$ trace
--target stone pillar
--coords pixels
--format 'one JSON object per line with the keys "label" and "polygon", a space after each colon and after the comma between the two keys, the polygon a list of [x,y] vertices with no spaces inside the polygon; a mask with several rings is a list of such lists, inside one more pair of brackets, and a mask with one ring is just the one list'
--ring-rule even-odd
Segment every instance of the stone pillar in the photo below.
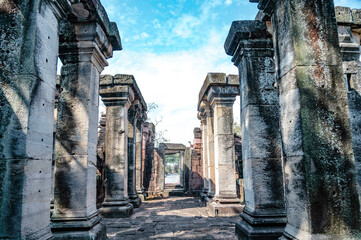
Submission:
{"label": "stone pillar", "polygon": [[149,124],[150,123],[146,122],[143,124],[142,137],[142,185],[146,196],[148,187],[147,182],[147,168],[146,170],[147,162],[147,154],[146,149],[147,143],[149,136]]}
{"label": "stone pillar", "polygon": [[202,133],[202,145],[203,149],[202,153],[203,169],[203,189],[201,195],[201,199],[206,202],[208,199],[208,190],[209,186],[208,175],[208,161],[207,152],[208,154],[207,147],[207,128],[206,119],[204,115],[203,114],[199,114],[199,117],[201,121]]}
{"label": "stone pillar", "polygon": [[142,118],[141,118],[137,120],[136,129],[136,141],[135,145],[136,151],[136,162],[135,166],[136,170],[136,190],[141,201],[145,201],[145,194],[143,184],[143,126],[144,122]]}
{"label": "stone pillar", "polygon": [[105,32],[99,23],[92,22],[90,23],[77,23],[63,26],[59,57],[62,61],[63,65],[61,72],[60,84],[62,89],[59,100],[55,153],[55,189],[54,212],[52,216],[52,231],[56,239],[71,238],[74,234],[86,239],[101,239],[106,238],[105,226],[101,225],[96,204],[96,170],[97,159],[96,155],[97,143],[97,136],[99,78],[100,73],[107,64],[106,58],[110,57],[112,53],[112,47],[107,41]]}
{"label": "stone pillar", "polygon": [[241,102],[241,126],[243,171],[245,195],[245,206],[241,214],[242,220],[236,224],[236,233],[242,239],[277,239],[282,235],[286,222],[282,168],[282,156],[281,139],[279,125],[279,102],[278,91],[275,76],[275,69],[273,57],[273,45],[271,36],[267,31],[266,23],[259,21],[235,21],[232,25],[225,46],[227,54],[232,55],[232,60],[239,70],[239,75]]}
{"label": "stone pillar", "polygon": [[215,193],[215,163],[214,142],[214,127],[213,110],[209,104],[208,101],[204,101],[205,103],[204,113],[206,117],[206,121],[207,127],[206,125],[207,132],[206,137],[207,137],[206,141],[207,147],[207,155],[208,175],[208,198],[212,199],[214,197]]}
{"label": "stone pillar", "polygon": [[106,167],[105,162],[106,140],[106,115],[104,112],[101,116],[99,123],[98,132],[97,154],[97,184],[96,182],[97,188],[97,200],[96,202],[98,210],[101,207],[105,197],[105,182],[106,184],[105,175],[105,169]]}
{"label": "stone pillar", "polygon": [[185,193],[189,193],[191,191],[190,187],[191,177],[192,161],[191,154],[191,149],[192,148],[188,147],[185,149],[184,156],[184,189]]}
{"label": "stone pillar", "polygon": [[179,173],[180,185],[183,189],[184,187],[184,151],[180,151],[179,154],[180,158],[179,159]]}
{"label": "stone pillar", "polygon": [[284,175],[287,212],[287,224],[282,239],[349,239],[360,231],[360,206],[357,193],[355,177],[355,164],[352,147],[352,140],[346,88],[342,68],[334,6],[332,0],[308,0],[304,1],[288,0],[261,0],[258,7],[272,17],[272,28],[276,62],[276,70],[280,91],[280,119],[284,158]]}
{"label": "stone pillar", "polygon": [[139,208],[141,204],[141,200],[138,195],[136,187],[136,145],[136,129],[138,117],[138,108],[137,104],[133,105],[132,107],[128,112],[129,119],[128,124],[128,193],[130,201],[133,204],[134,208]]}
{"label": "stone pillar", "polygon": [[52,236],[50,228],[50,204],[53,139],[54,104],[56,84],[56,67],[59,43],[58,30],[58,21],[63,19],[70,10],[69,1],[42,1],[38,0],[27,2],[9,0],[1,2],[0,9],[0,157],[0,239],[50,239]]}
{"label": "stone pillar", "polygon": [[191,152],[191,161],[192,159],[191,168],[191,180],[190,185],[191,191],[193,196],[199,196],[203,188],[203,171],[202,150],[202,132],[200,128],[195,128],[194,131],[194,139]]}
{"label": "stone pillar", "polygon": [[129,86],[116,85],[116,84],[107,82],[107,78],[102,78],[100,94],[106,107],[106,182],[106,193],[102,208],[100,210],[101,216],[109,218],[129,217],[133,212],[133,205],[129,203],[128,190],[128,110],[134,97],[134,93]]}
{"label": "stone pillar", "polygon": [[161,143],[159,147],[155,150],[157,154],[157,165],[156,172],[157,170],[156,179],[156,188],[157,194],[158,196],[162,196],[164,195],[165,183],[165,151],[164,146],[163,148]]}
{"label": "stone pillar", "polygon": [[207,95],[207,99],[213,109],[214,119],[214,142],[215,164],[215,192],[214,201],[207,204],[207,206],[210,210],[210,214],[217,216],[233,216],[238,215],[241,211],[240,201],[237,197],[235,171],[235,155],[234,144],[233,121],[233,105],[235,98],[239,93],[238,87],[234,86],[211,86],[208,91]]}
{"label": "stone pillar", "polygon": [[340,43],[342,62],[344,77],[346,81],[346,85],[348,100],[351,124],[353,148],[356,166],[356,176],[359,199],[361,202],[361,123],[361,73],[360,48],[361,10],[347,8],[345,7],[336,7],[336,17],[338,25],[338,31]]}
{"label": "stone pillar", "polygon": [[148,123],[148,132],[145,147],[145,165],[144,169],[145,173],[145,188],[147,195],[147,197],[152,196],[155,194],[156,190],[156,176],[157,170],[156,172],[157,167],[154,155],[155,151],[153,150],[155,149],[154,144],[154,137],[155,127],[153,123]]}

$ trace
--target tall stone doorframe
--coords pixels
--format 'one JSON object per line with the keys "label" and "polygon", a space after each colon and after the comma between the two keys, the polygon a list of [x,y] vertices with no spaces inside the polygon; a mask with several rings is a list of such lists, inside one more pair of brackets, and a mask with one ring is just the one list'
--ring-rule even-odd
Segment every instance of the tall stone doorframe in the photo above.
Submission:
{"label": "tall stone doorframe", "polygon": [[[351,129],[347,94],[339,45],[338,32],[333,1],[308,0],[304,1],[286,0],[251,0],[257,2],[260,12],[257,17],[258,26],[265,25],[264,29],[272,35],[275,63],[276,88],[279,88],[280,124],[283,158],[282,164],[287,219],[286,226],[280,239],[360,239],[360,205],[356,185],[355,162],[353,150]],[[252,41],[239,47],[228,53],[238,58],[243,55],[245,59],[256,53],[261,44],[252,45]],[[248,31],[247,37],[242,34],[238,37],[254,39],[265,36],[260,32]],[[245,239],[241,232],[237,232],[241,239]],[[246,71],[240,71],[240,77]],[[226,52],[229,47],[226,41]],[[245,175],[245,183],[249,179]],[[265,234],[273,234],[266,230]],[[274,188],[273,183],[268,188]],[[253,128],[249,131],[258,131]]]}
{"label": "tall stone doorframe", "polygon": [[[164,156],[171,155],[179,153],[180,154],[179,167],[179,179],[180,181],[179,185],[164,186],[166,187],[166,191],[171,195],[179,195],[181,196],[189,192],[190,175],[191,167],[191,155],[190,148],[189,148],[182,144],[174,143],[162,143],[158,146],[164,151]],[[165,181],[164,174],[164,169],[165,165],[163,165],[163,169],[158,172],[158,174],[162,174],[163,178],[163,185]]]}
{"label": "tall stone doorframe", "polygon": [[223,73],[208,73],[203,85],[199,94],[198,108],[199,116],[201,116],[202,122],[203,158],[207,158],[202,162],[207,163],[208,169],[204,167],[204,177],[208,172],[208,189],[207,206],[211,215],[218,216],[237,216],[242,210],[239,197],[237,199],[235,157],[233,125],[233,104],[237,95],[239,95],[239,89],[238,76],[234,75],[227,75]]}
{"label": "tall stone doorframe", "polygon": [[[96,134],[97,124],[89,121],[90,117],[97,119],[97,90],[99,75],[106,63],[106,58],[111,58],[113,50],[121,50],[120,38],[115,23],[110,23],[106,13],[101,4],[86,0],[74,4],[67,0],[18,2],[9,0],[0,5],[0,47],[3,51],[0,57],[0,120],[0,180],[2,187],[0,191],[0,223],[0,238],[13,239],[39,239],[62,238],[76,233],[84,239],[102,239],[106,237],[95,206],[95,189],[96,173],[94,168],[96,151]],[[63,66],[60,88],[63,90],[59,97],[56,131],[55,171],[54,210],[50,225],[50,206],[52,183],[52,167],[54,115],[54,104],[56,84],[56,70],[59,51]],[[82,112],[75,113],[69,121],[70,125],[66,127],[61,123],[78,107],[78,103],[83,103],[77,91],[74,91],[73,84],[84,86],[93,85],[96,100],[88,96],[91,88],[83,88],[82,96],[91,99]],[[88,125],[78,125],[75,119],[84,112]],[[67,20],[67,47],[64,46],[64,30],[63,25]],[[88,176],[80,181],[75,180],[75,175],[81,176],[85,171]],[[88,69],[92,75],[82,74],[78,70]],[[68,77],[67,72],[72,72],[71,85],[67,81]],[[79,160],[84,163],[82,169],[76,167]],[[80,146],[89,145],[88,151]],[[66,132],[60,141],[59,136]],[[83,142],[82,135],[88,138]],[[68,131],[71,124],[73,131]],[[81,136],[74,136],[81,131]],[[67,50],[73,47],[71,53]],[[94,53],[98,58],[92,58]],[[83,13],[88,14],[84,19]],[[85,156],[80,160],[79,155]],[[91,52],[84,51],[85,45],[87,50]],[[84,30],[89,32],[84,35]],[[71,196],[77,196],[76,200]],[[64,170],[66,164],[66,175]]]}
{"label": "tall stone doorframe", "polygon": [[136,189],[136,151],[137,121],[142,122],[147,107],[134,78],[132,75],[123,75],[119,74],[114,76],[108,75],[102,76],[100,82],[100,94],[106,107],[106,141],[105,145],[106,155],[105,165],[106,191],[103,207],[100,210],[101,216],[114,218],[119,217],[129,217],[133,211],[133,207],[139,207],[141,202]]}

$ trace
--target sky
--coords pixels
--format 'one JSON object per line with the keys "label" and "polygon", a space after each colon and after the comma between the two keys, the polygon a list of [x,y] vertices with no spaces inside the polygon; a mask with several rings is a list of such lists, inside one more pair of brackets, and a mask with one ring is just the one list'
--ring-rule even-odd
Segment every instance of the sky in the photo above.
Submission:
{"label": "sky", "polygon": [[[223,46],[232,22],[238,20],[253,20],[258,12],[257,5],[246,0],[102,0],[110,20],[116,22],[122,39],[123,50],[114,52],[113,58],[108,60],[109,64],[101,74],[133,74],[145,100],[148,104],[153,103],[157,104],[158,108],[150,112],[148,116],[152,122],[159,122],[156,127],[156,131],[162,131],[167,139],[175,143],[182,143],[189,147],[189,142],[193,142],[193,129],[200,126],[200,122],[197,118],[197,110],[198,94],[208,72],[221,72],[229,74],[238,74],[238,70],[231,61],[231,57],[226,55]],[[336,0],[335,5],[361,9],[361,0]],[[240,123],[240,103],[238,97],[234,104],[234,121]]]}

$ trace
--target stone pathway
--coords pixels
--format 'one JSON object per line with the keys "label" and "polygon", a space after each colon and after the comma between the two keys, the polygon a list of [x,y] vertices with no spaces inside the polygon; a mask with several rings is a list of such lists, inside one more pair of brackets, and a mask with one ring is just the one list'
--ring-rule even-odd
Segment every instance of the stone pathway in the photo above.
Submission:
{"label": "stone pathway", "polygon": [[109,239],[113,240],[118,239],[136,240],[157,239],[171,240],[180,239],[202,239],[209,240],[213,239],[232,240],[236,240],[234,223],[239,220],[239,217],[222,218],[220,217],[215,218],[209,217],[206,208],[201,206],[198,198],[184,197],[171,197],[166,199],[155,200],[144,202],[139,209],[135,209],[135,213],[130,218],[118,219],[104,219],[103,221],[106,225]]}

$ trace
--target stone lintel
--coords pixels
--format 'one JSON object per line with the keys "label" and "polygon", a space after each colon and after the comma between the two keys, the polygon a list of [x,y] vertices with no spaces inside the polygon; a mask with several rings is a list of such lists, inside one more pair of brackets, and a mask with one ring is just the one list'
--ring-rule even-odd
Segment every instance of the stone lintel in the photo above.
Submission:
{"label": "stone lintel", "polygon": [[212,86],[209,90],[207,96],[208,101],[209,101],[212,107],[212,109],[215,104],[229,104],[233,105],[234,101],[235,101],[235,97],[239,95],[239,86]]}
{"label": "stone lintel", "polygon": [[134,93],[134,100],[138,100],[142,108],[142,111],[145,112],[147,111],[147,105],[144,99],[135,79],[133,75],[121,74],[117,74],[113,76],[111,75],[101,75],[100,79],[100,83],[101,87],[106,87],[119,85],[130,86],[130,87]]}
{"label": "stone lintel", "polygon": [[[227,75],[224,73],[208,73],[199,94],[198,109],[199,112],[202,112],[201,105],[201,103],[205,100],[207,100],[207,95],[210,88],[214,86],[227,86],[231,87],[232,86],[239,89],[239,84],[238,75]],[[238,92],[237,96],[238,94],[239,96],[239,90]]]}
{"label": "stone lintel", "polygon": [[238,47],[245,48],[265,48],[264,40],[268,40],[269,43],[265,47],[272,47],[272,38],[271,34],[267,30],[267,26],[265,22],[257,20],[246,20],[242,21],[234,21],[231,26],[227,37],[224,45],[225,51],[229,55],[233,57]]}
{"label": "stone lintel", "polygon": [[[122,46],[120,37],[117,28],[116,23],[110,22],[107,14],[104,8],[99,0],[81,0],[76,2],[72,4],[72,15],[69,21],[76,22],[89,22],[94,21],[100,24],[102,28],[106,35],[106,37],[110,42],[113,50],[122,50]],[[110,53],[110,58],[112,55],[112,50]]]}
{"label": "stone lintel", "polygon": [[87,23],[77,23],[73,25],[67,22],[68,23],[61,23],[60,28],[60,35],[59,56],[63,64],[72,63],[87,62],[91,61],[96,67],[99,72],[102,72],[103,68],[108,65],[106,58],[111,57],[112,49],[107,39],[103,30],[98,23],[93,22]]}
{"label": "stone lintel", "polygon": [[106,106],[124,105],[128,105],[127,106],[128,109],[130,105],[134,98],[134,93],[130,87],[126,86],[117,86],[104,88],[101,86],[99,93],[102,98],[102,100]]}
{"label": "stone lintel", "polygon": [[172,151],[185,151],[186,147],[185,145],[176,143],[160,143],[159,148],[163,148],[167,151],[171,152]]}

